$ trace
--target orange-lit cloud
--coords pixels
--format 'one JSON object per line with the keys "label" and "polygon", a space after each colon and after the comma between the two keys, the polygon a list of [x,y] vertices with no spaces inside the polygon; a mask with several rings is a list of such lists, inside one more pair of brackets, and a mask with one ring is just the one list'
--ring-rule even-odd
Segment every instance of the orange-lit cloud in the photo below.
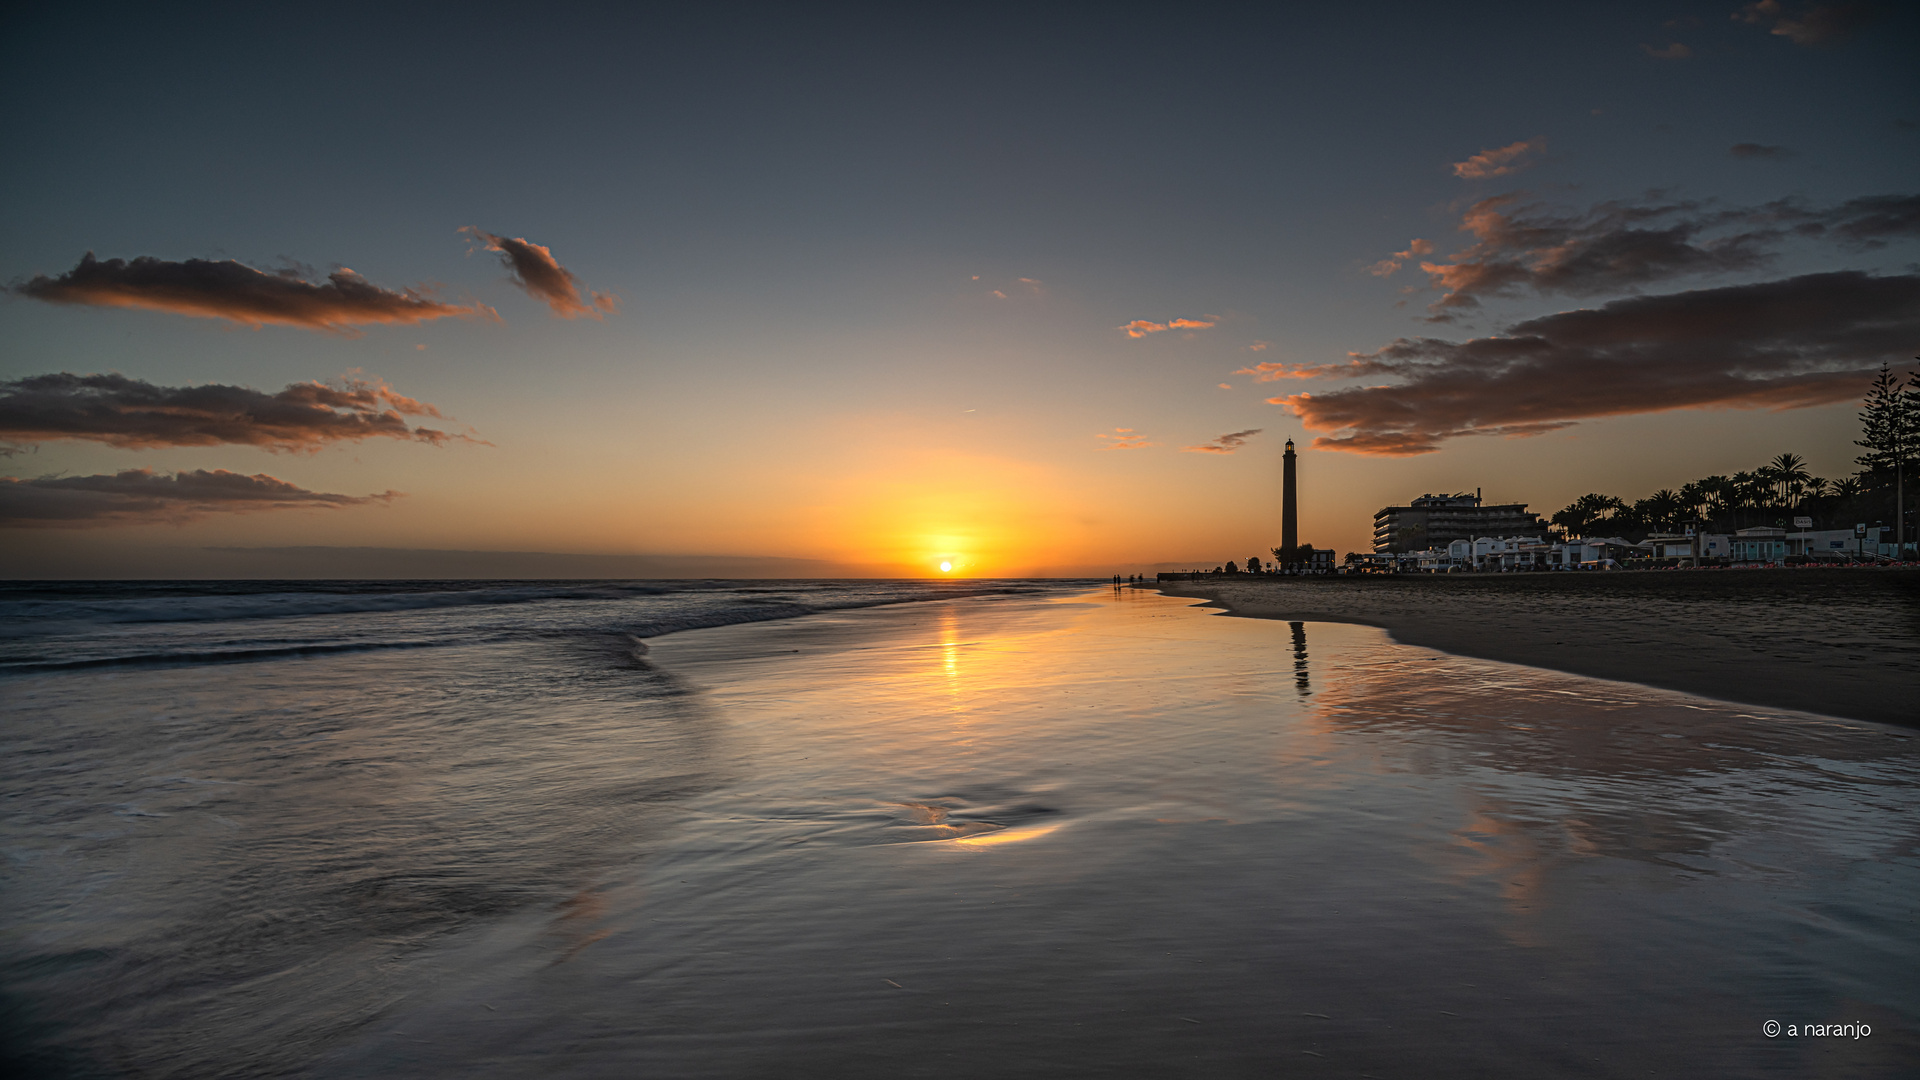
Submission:
{"label": "orange-lit cloud", "polygon": [[1130,428],[1117,428],[1111,433],[1097,433],[1094,438],[1108,441],[1096,449],[1103,450],[1126,450],[1150,447],[1157,445]]}
{"label": "orange-lit cloud", "polygon": [[1390,258],[1383,259],[1368,267],[1368,273],[1382,277],[1389,276],[1401,268],[1407,260],[1433,253],[1434,245],[1428,240],[1416,238],[1411,242],[1408,250],[1394,253]]}
{"label": "orange-lit cloud", "polygon": [[1666,46],[1658,48],[1643,42],[1639,47],[1649,57],[1659,59],[1679,60],[1690,58],[1693,54],[1691,48],[1682,43],[1676,42],[1671,42]]}
{"label": "orange-lit cloud", "polygon": [[1503,334],[1459,343],[1430,338],[1404,339],[1350,361],[1349,374],[1396,379],[1395,383],[1273,398],[1318,433],[1314,447],[1372,455],[1403,456],[1434,452],[1448,439],[1471,435],[1528,436],[1562,428],[1582,419],[1693,408],[1800,408],[1858,399],[1881,362],[1902,362],[1920,336],[1920,275],[1881,277],[1845,270],[1764,283],[1628,299],[1524,321]]}
{"label": "orange-lit cloud", "polygon": [[292,271],[268,273],[235,261],[188,260],[177,263],[148,256],[100,261],[89,251],[75,269],[55,278],[39,275],[13,290],[18,294],[54,303],[143,308],[227,320],[254,328],[270,323],[354,335],[358,326],[377,324],[414,324],[451,316],[498,319],[493,309],[482,304],[451,304],[434,300],[415,289],[392,291],[374,285],[348,268],[335,269],[324,284],[309,283]]}
{"label": "orange-lit cloud", "polygon": [[1461,162],[1453,163],[1452,168],[1457,177],[1468,179],[1482,179],[1508,175],[1524,170],[1534,163],[1527,158],[1544,150],[1544,139],[1538,137],[1495,149],[1482,151]]}
{"label": "orange-lit cloud", "polygon": [[1263,340],[1256,340],[1247,346],[1248,351],[1258,352],[1265,351],[1270,347],[1271,343]]}
{"label": "orange-lit cloud", "polygon": [[1210,328],[1216,325],[1216,321],[1207,321],[1182,318],[1175,318],[1166,323],[1158,323],[1144,319],[1136,320],[1116,328],[1126,332],[1129,337],[1137,339],[1153,333],[1163,332],[1172,329],[1199,329]]}
{"label": "orange-lit cloud", "polygon": [[490,233],[473,226],[466,226],[459,231],[468,233],[487,250],[498,253],[502,263],[512,274],[512,281],[531,296],[547,304],[553,316],[570,319],[584,316],[599,320],[618,308],[617,297],[587,290],[573,274],[556,261],[549,248],[518,238],[509,238]]}
{"label": "orange-lit cloud", "polygon": [[1508,193],[1481,200],[1465,211],[1460,228],[1476,241],[1446,262],[1424,261],[1419,265],[1443,296],[1430,307],[1437,321],[1449,321],[1458,310],[1478,308],[1483,298],[1524,291],[1579,296],[1616,292],[1678,277],[1753,270],[1769,265],[1780,242],[1790,237],[1831,240],[1853,248],[1882,247],[1888,239],[1920,237],[1920,195],[1863,196],[1829,208],[1813,208],[1791,199],[1756,206],[1715,209],[1695,202],[1609,201],[1581,210],[1563,210],[1523,201],[1521,193]]}
{"label": "orange-lit cloud", "polygon": [[1222,435],[1207,443],[1183,448],[1183,452],[1193,452],[1219,454],[1232,454],[1254,436],[1260,434],[1263,429],[1247,429],[1242,431]]}
{"label": "orange-lit cloud", "polygon": [[380,382],[349,379],[332,386],[316,382],[294,384],[273,395],[248,388],[218,384],[168,388],[115,374],[77,375],[59,372],[0,383],[0,447],[52,440],[84,440],[130,449],[238,444],[282,451],[312,451],[330,443],[389,437],[440,444],[451,438],[473,440],[428,427],[410,427],[406,416],[446,419],[435,406],[400,394]]}
{"label": "orange-lit cloud", "polygon": [[1357,374],[1360,363],[1357,359],[1346,362],[1315,365],[1300,364],[1296,365],[1283,362],[1263,362],[1247,368],[1238,369],[1235,373],[1251,375],[1259,382],[1271,382],[1286,379],[1312,379],[1344,375]]}
{"label": "orange-lit cloud", "polygon": [[31,479],[0,477],[0,527],[82,527],[145,522],[181,522],[213,513],[240,513],[276,509],[336,508],[390,501],[401,494],[393,491],[367,496],[351,496],[311,491],[265,474],[245,475],[222,470],[195,470],[169,474],[140,469],[116,473],[74,477],[49,476]]}
{"label": "orange-lit cloud", "polygon": [[1871,4],[1855,2],[1813,5],[1796,17],[1789,17],[1779,0],[1760,0],[1748,4],[1733,15],[1733,20],[1751,25],[1769,25],[1769,34],[1784,37],[1798,45],[1811,46],[1840,41],[1856,30],[1872,21],[1875,12]]}

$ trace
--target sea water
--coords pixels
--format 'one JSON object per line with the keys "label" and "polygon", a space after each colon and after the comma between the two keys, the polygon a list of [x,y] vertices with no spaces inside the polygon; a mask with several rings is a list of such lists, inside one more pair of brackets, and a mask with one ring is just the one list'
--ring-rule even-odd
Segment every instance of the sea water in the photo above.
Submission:
{"label": "sea water", "polygon": [[14,587],[4,608],[5,988],[10,1057],[45,1075],[201,1076],[1556,1075],[1903,1075],[1917,1057],[1920,755],[1907,731],[1751,708],[1398,646],[1372,628],[1232,619],[1149,593],[1036,583],[472,585]]}

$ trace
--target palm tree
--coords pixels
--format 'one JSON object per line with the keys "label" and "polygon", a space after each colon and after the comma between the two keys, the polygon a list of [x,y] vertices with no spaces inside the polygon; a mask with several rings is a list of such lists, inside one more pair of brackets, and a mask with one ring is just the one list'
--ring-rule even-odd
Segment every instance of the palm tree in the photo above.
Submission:
{"label": "palm tree", "polygon": [[1628,507],[1617,497],[1595,493],[1582,496],[1552,516],[1551,523],[1562,527],[1569,536],[1585,536],[1589,527]]}
{"label": "palm tree", "polygon": [[1643,511],[1649,524],[1662,529],[1671,529],[1687,506],[1679,494],[1669,489],[1661,489],[1644,501]]}
{"label": "palm tree", "polygon": [[1700,481],[1685,483],[1678,494],[1683,506],[1683,511],[1691,517],[1697,517],[1702,506],[1709,501],[1709,496],[1702,486]]}
{"label": "palm tree", "polygon": [[1806,481],[1805,488],[1806,493],[1809,498],[1823,498],[1832,493],[1830,482],[1824,478],[1818,477],[1812,477]]}
{"label": "palm tree", "polygon": [[1858,478],[1849,476],[1834,482],[1831,489],[1833,495],[1840,498],[1852,499],[1860,495],[1864,489],[1862,484]]}
{"label": "palm tree", "polygon": [[1728,476],[1715,474],[1707,477],[1697,483],[1706,496],[1707,509],[1709,513],[1716,516],[1729,510],[1733,501],[1734,483]]}
{"label": "palm tree", "polygon": [[1781,453],[1767,466],[1773,476],[1774,482],[1781,485],[1783,500],[1790,509],[1795,505],[1802,485],[1812,477],[1805,467],[1805,459],[1793,453]]}

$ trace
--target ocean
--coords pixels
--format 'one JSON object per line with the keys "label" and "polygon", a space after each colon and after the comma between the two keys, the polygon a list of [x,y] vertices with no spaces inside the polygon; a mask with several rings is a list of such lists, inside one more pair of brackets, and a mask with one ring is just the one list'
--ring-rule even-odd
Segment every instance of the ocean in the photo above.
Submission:
{"label": "ocean", "polygon": [[73,1077],[1417,1075],[1908,1075],[1919,1055],[1920,754],[1909,731],[1761,709],[1400,646],[1370,627],[1223,618],[1180,600],[1087,582],[996,582],[131,583],[0,585],[0,766],[7,800],[0,974],[7,1061],[17,1074]]}

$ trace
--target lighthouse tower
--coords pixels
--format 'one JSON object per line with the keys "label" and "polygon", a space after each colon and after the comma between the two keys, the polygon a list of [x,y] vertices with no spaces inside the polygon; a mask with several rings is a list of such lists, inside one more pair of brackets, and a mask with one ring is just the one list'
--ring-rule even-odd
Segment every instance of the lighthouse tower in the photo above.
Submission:
{"label": "lighthouse tower", "polygon": [[1296,457],[1293,440],[1287,439],[1283,460],[1283,493],[1281,543],[1283,565],[1300,561],[1293,550],[1298,547],[1296,479]]}

